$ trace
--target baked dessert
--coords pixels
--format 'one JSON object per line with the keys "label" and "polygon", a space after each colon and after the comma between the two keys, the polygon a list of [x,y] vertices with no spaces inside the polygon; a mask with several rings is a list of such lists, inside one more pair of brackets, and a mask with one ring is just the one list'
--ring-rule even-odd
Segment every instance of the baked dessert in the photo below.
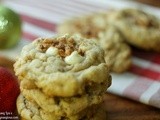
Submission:
{"label": "baked dessert", "polygon": [[[108,82],[109,74],[109,70],[105,63],[103,50],[92,40],[87,40],[78,36],[73,36],[65,35],[65,36],[53,38],[41,38],[36,40],[32,43],[24,47],[21,53],[20,57],[16,62],[14,66],[15,68],[15,72],[18,77],[20,81],[26,79],[35,84],[39,88],[46,94],[50,96],[56,96],[67,97],[76,95],[80,95],[89,92],[87,93],[91,94],[93,88],[90,84],[94,85],[100,88],[106,82],[108,87],[111,84]],[[99,93],[99,89],[93,91]]]}
{"label": "baked dessert", "polygon": [[131,50],[129,46],[127,45],[122,36],[119,32],[117,28],[113,25],[108,25],[108,28],[104,31],[99,33],[98,38],[99,36],[99,42],[101,47],[105,50],[104,55],[105,61],[107,65],[111,68],[111,70],[117,73],[119,73],[124,72],[130,68],[132,62],[131,61]]}
{"label": "baked dessert", "polygon": [[57,28],[58,33],[63,34],[67,33],[72,34],[79,33],[83,36],[87,38],[97,38],[99,33],[100,32],[105,30],[106,28],[106,21],[107,17],[108,17],[106,13],[93,13],[95,14],[84,15],[86,16],[81,16],[77,18],[74,18],[67,20],[60,24],[59,25]]}
{"label": "baked dessert", "polygon": [[103,102],[103,97],[100,93],[100,95],[91,95],[85,94],[80,96],[64,97],[51,97],[44,94],[44,93],[37,89],[32,89],[34,90],[23,90],[22,93],[28,101],[31,101],[35,103],[41,108],[47,112],[52,112],[56,115],[59,116],[63,116],[64,114],[68,116],[70,116],[76,114],[77,114],[87,108],[89,107],[87,106],[92,106],[96,104],[99,104]]}
{"label": "baked dessert", "polygon": [[102,109],[96,114],[96,110],[100,109],[100,105],[103,101],[103,96],[108,87],[111,85],[111,77],[109,73],[109,69],[104,60],[104,53],[102,48],[93,40],[88,40],[79,36],[73,35],[65,35],[61,36],[57,36],[52,38],[39,38],[30,44],[25,46],[22,51],[20,56],[14,65],[15,72],[19,79],[20,83],[20,87],[21,93],[17,101],[17,107],[19,115],[24,119],[29,120],[66,120],[78,120],[85,119],[83,120],[97,119],[97,116],[105,117],[105,113]]}
{"label": "baked dessert", "polygon": [[118,28],[124,36],[126,41],[130,44],[136,47],[146,50],[151,50],[155,51],[160,52],[160,46],[159,48],[160,40],[160,19],[154,16],[139,9],[123,9],[118,11],[117,11],[110,15],[109,20],[110,23],[114,23]]}
{"label": "baked dessert", "polygon": [[131,63],[131,50],[129,46],[124,42],[124,38],[122,34],[119,31],[113,24],[109,24],[108,20],[108,16],[113,13],[111,12],[105,12],[103,13],[95,13],[90,15],[84,16],[77,18],[68,20],[58,26],[57,30],[59,34],[69,33],[70,34],[79,34],[87,38],[92,38],[96,39],[105,52],[105,60],[108,66],[110,66],[112,72],[120,73],[126,71],[130,67]]}
{"label": "baked dessert", "polygon": [[57,116],[53,113],[51,112],[47,112],[47,113],[42,109],[40,109],[38,105],[33,102],[31,102],[26,99],[25,98],[22,94],[20,94],[17,100],[17,104],[18,112],[21,113],[21,120],[106,120],[106,114],[105,109],[104,111],[101,105],[90,106],[92,107],[90,107],[85,109],[81,112],[80,113],[69,117],[63,116]]}

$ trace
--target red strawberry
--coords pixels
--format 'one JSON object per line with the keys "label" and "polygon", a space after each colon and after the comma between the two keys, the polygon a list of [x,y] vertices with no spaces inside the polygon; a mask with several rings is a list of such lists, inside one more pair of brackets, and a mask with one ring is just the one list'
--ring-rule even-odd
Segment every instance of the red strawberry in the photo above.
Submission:
{"label": "red strawberry", "polygon": [[17,79],[7,68],[1,67],[0,68],[0,112],[11,112],[13,113],[15,111],[16,107],[16,101],[17,97],[19,94],[19,87]]}

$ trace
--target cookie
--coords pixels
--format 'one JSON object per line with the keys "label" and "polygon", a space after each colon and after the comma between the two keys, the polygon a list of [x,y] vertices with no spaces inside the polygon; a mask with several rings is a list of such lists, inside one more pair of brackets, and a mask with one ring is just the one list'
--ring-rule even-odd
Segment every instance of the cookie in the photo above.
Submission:
{"label": "cookie", "polygon": [[94,106],[92,106],[84,110],[78,114],[76,114],[72,116],[64,116],[66,115],[61,116],[57,116],[53,113],[51,112],[47,112],[39,108],[38,105],[33,102],[28,101],[22,94],[20,94],[17,100],[17,108],[19,109],[17,109],[20,114],[20,116],[22,120],[63,120],[61,119],[68,120],[82,120],[80,119],[87,120],[99,120],[100,118],[104,118],[106,117],[106,113],[105,112],[101,107],[100,105]]}
{"label": "cookie", "polygon": [[159,48],[160,40],[160,19],[156,18],[156,17],[141,10],[137,9],[124,9],[113,13],[109,18],[109,22],[112,23],[117,26],[126,39],[125,40],[130,44],[136,47],[146,50],[151,50],[155,51],[160,52],[160,46]]}
{"label": "cookie", "polygon": [[[104,113],[100,106],[103,101],[103,96],[106,90],[111,84],[111,77],[109,73],[109,69],[105,62],[104,57],[104,51],[95,40],[88,40],[79,36],[63,35],[65,36],[56,36],[52,38],[40,38],[36,40],[30,44],[24,47],[19,58],[14,65],[15,72],[19,79],[21,93],[17,100],[17,106],[18,112],[22,119],[31,120],[81,120],[81,119],[85,120],[96,119],[101,115],[105,117]],[[97,111],[100,107],[100,109],[97,113]]]}
{"label": "cookie", "polygon": [[81,111],[82,111],[88,107],[89,107],[96,104],[99,104],[104,101],[103,100],[102,95],[90,95],[86,94],[81,96],[65,97],[66,98],[60,97],[53,97],[47,96],[39,90],[37,89],[28,90],[24,89],[21,93],[29,101],[35,102],[41,108],[47,112],[54,112],[55,115],[60,116],[64,115],[65,113],[68,116],[75,115],[73,114],[77,114]]}
{"label": "cookie", "polygon": [[[110,86],[111,82],[107,82],[110,81],[111,81],[112,77],[111,79],[111,76],[108,76],[108,80],[109,81],[104,81],[99,84],[95,83],[86,83],[85,88],[85,94],[94,95],[98,95],[102,94],[106,91],[106,87],[107,88]],[[26,89],[29,90],[35,89],[39,89],[35,84],[34,82],[29,80],[30,79],[22,79],[24,80],[20,81],[20,90],[22,91]]]}
{"label": "cookie", "polygon": [[111,68],[113,72],[119,73],[123,72],[129,69],[131,65],[131,50],[129,46],[125,43],[124,39],[115,26],[111,25],[104,31],[99,33],[99,37],[100,41],[99,42],[102,48],[104,49],[105,53],[104,57],[107,65]]}
{"label": "cookie", "polygon": [[24,79],[29,80],[33,86],[38,88],[42,90],[46,95],[50,96],[54,96],[67,97],[85,94],[92,94],[89,92],[93,92],[97,93],[101,90],[95,88],[94,92],[92,85],[100,86],[106,82],[106,89],[110,86],[111,82],[111,78],[109,74],[109,70],[104,60],[104,53],[97,43],[91,40],[87,40],[84,38],[77,36],[64,35],[64,36],[49,38],[41,38],[36,40],[30,44],[24,47],[19,58],[14,65],[15,73],[18,77],[21,82]]}
{"label": "cookie", "polygon": [[100,31],[104,31],[106,26],[106,24],[107,14],[105,13],[95,13],[93,14],[84,16],[78,17],[80,18],[75,18],[65,21],[63,22],[65,23],[60,24],[57,29],[58,33],[63,34],[67,33],[72,34],[79,33],[83,35],[84,37],[89,38],[97,38]]}
{"label": "cookie", "polygon": [[113,24],[109,24],[108,20],[108,16],[113,13],[111,12],[102,13],[97,13],[90,15],[84,16],[77,18],[68,20],[58,26],[57,30],[59,34],[66,33],[75,34],[79,34],[87,38],[93,38],[97,40],[97,41],[103,49],[105,53],[105,60],[107,64],[111,69],[111,71],[118,73],[120,73],[128,70],[131,65],[131,50],[129,46],[123,41],[125,41],[123,35],[117,29]]}
{"label": "cookie", "polygon": [[45,120],[59,120],[60,118],[60,117],[53,114],[52,113],[48,113],[43,110],[40,108],[39,107],[36,103],[32,102],[31,102],[26,99],[25,98],[21,93],[17,99],[17,110],[21,118],[28,120],[43,120],[45,116]]}

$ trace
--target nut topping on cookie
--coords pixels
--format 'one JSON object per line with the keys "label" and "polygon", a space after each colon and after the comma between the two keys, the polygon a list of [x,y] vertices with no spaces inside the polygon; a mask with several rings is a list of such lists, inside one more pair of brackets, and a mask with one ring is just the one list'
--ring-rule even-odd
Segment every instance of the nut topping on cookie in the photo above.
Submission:
{"label": "nut topping on cookie", "polygon": [[38,48],[38,50],[42,52],[46,52],[46,54],[51,55],[56,55],[57,53],[63,58],[70,55],[76,48],[76,46],[75,42],[72,38],[68,39],[67,40],[65,35],[64,37],[62,37],[55,39],[57,38],[52,38],[44,39],[40,44]]}

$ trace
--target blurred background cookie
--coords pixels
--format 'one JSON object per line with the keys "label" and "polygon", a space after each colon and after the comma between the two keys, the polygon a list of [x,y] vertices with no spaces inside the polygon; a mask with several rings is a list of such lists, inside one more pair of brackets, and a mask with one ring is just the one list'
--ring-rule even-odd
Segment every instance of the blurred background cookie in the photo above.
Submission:
{"label": "blurred background cookie", "polygon": [[117,73],[119,73],[124,72],[130,68],[131,64],[131,51],[130,46],[128,46],[124,40],[124,38],[120,33],[118,29],[113,25],[108,25],[106,30],[99,33],[99,42],[101,46],[104,50],[105,52],[105,56],[104,54],[106,64],[110,67],[111,67],[111,70]]}
{"label": "blurred background cookie", "polygon": [[124,38],[122,34],[118,31],[114,25],[110,24],[108,24],[108,17],[114,11],[109,11],[111,12],[105,12],[95,13],[90,15],[82,16],[78,18],[74,18],[66,21],[58,26],[57,30],[59,34],[64,33],[76,34],[77,33],[87,38],[93,38],[97,40],[97,41],[103,49],[105,53],[105,59],[107,64],[111,69],[111,71],[119,73],[123,72],[129,69],[131,64],[131,50],[129,46],[124,42]]}
{"label": "blurred background cookie", "polygon": [[160,46],[159,48],[160,40],[160,19],[154,16],[139,9],[123,9],[113,13],[109,18],[110,23],[112,23],[116,25],[124,36],[126,41],[130,44],[136,47],[146,50],[151,50],[155,51],[160,52]]}

